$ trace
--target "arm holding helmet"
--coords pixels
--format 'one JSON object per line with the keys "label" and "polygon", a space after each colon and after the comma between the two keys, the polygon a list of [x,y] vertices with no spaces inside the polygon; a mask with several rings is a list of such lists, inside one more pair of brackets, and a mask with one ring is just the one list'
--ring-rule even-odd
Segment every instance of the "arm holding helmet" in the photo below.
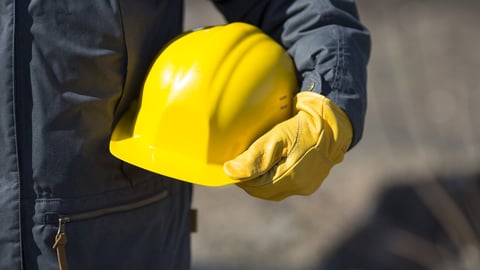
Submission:
{"label": "arm holding helmet", "polygon": [[359,141],[362,135],[366,108],[366,68],[370,51],[370,37],[368,32],[359,21],[355,3],[350,0],[299,0],[295,1],[223,0],[214,3],[229,21],[244,21],[258,26],[285,47],[294,60],[297,69],[301,90],[294,99],[294,117],[279,124],[252,144],[248,150],[224,165],[225,172],[232,178],[242,180],[239,186],[255,197],[272,200],[280,200],[294,194],[310,194],[316,190],[327,176],[332,167],[343,160],[345,152]]}

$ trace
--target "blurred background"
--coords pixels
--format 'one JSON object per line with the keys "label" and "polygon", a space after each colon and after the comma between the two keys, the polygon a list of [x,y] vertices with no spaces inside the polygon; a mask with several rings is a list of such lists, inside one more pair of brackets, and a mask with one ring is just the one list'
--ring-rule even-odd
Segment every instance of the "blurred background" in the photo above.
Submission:
{"label": "blurred background", "polygon": [[[252,198],[236,187],[207,188],[195,187],[194,206],[199,212],[199,231],[192,236],[193,270],[274,269],[368,270],[393,269],[455,269],[480,270],[480,108],[478,104],[480,100],[480,0],[358,0],[357,4],[363,23],[371,30],[373,45],[369,69],[368,94],[369,98],[366,128],[363,139],[332,172],[317,193],[307,197],[294,197],[275,203]],[[208,0],[186,0],[185,28],[224,23],[223,19]]]}

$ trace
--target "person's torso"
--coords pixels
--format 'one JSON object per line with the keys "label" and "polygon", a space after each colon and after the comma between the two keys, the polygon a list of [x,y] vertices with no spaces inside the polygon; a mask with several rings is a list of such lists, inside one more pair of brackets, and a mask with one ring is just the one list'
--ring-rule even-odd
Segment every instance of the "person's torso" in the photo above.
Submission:
{"label": "person's torso", "polygon": [[[38,262],[45,269],[56,269],[49,264],[53,251],[46,254],[43,249],[51,245],[51,237],[57,225],[56,215],[90,212],[100,209],[114,209],[118,205],[137,205],[136,201],[149,201],[148,198],[158,198],[166,190],[168,202],[152,200],[152,204],[165,204],[160,206],[164,214],[182,216],[188,207],[190,187],[177,181],[171,181],[121,162],[109,153],[108,144],[113,125],[140,91],[143,80],[151,62],[163,45],[182,31],[182,1],[154,0],[147,1],[67,0],[0,0],[0,97],[0,194],[0,254],[13,259],[0,261],[0,269],[19,269],[22,264],[28,269]],[[116,217],[107,211],[107,215],[93,218],[101,222],[112,222],[112,228],[124,219],[124,214]],[[103,241],[100,235],[109,226],[95,223],[96,228],[91,237],[83,235],[84,240]],[[67,251],[85,251],[85,241],[76,246],[73,239]],[[76,237],[93,228],[69,226]],[[139,225],[124,226],[125,233],[143,228]],[[132,213],[140,224],[146,214]],[[99,247],[104,249],[117,244],[116,240]],[[88,259],[79,254],[77,260],[87,263]],[[112,231],[112,237],[122,233]],[[164,221],[165,227],[172,224]]]}

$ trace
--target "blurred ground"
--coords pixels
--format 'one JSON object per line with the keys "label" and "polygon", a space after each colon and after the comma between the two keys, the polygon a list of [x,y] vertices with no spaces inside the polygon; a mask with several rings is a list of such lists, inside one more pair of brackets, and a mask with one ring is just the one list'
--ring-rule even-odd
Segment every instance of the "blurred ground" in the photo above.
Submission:
{"label": "blurred ground", "polygon": [[[291,198],[279,203],[266,202],[249,197],[241,190],[234,187],[211,188],[195,187],[194,205],[199,211],[199,232],[192,236],[193,270],[210,269],[319,269],[338,247],[358,231],[377,208],[384,191],[397,184],[413,185],[433,179],[437,176],[474,175],[480,164],[480,109],[477,105],[480,100],[479,74],[480,68],[480,30],[480,1],[476,0],[401,0],[362,0],[357,2],[362,20],[372,32],[373,47],[369,70],[369,103],[364,140],[347,155],[344,162],[335,168],[319,190],[312,196]],[[187,0],[185,28],[223,23],[223,19],[207,0]],[[480,269],[476,255],[472,263],[448,269]],[[478,254],[480,246],[473,246],[473,254]]]}

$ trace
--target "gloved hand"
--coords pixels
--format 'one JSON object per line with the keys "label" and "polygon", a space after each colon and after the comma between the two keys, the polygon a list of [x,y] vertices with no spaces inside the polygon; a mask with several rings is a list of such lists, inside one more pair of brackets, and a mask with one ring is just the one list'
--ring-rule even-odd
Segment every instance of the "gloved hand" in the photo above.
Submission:
{"label": "gloved hand", "polygon": [[295,114],[292,118],[280,123],[258,139],[244,152],[232,160],[225,162],[224,171],[230,178],[243,181],[237,184],[252,196],[269,200],[281,200],[292,195],[308,195],[314,192],[328,175],[331,168],[337,163],[341,162],[352,140],[352,128],[349,118],[339,107],[327,98],[314,92],[299,92],[295,98]]}

